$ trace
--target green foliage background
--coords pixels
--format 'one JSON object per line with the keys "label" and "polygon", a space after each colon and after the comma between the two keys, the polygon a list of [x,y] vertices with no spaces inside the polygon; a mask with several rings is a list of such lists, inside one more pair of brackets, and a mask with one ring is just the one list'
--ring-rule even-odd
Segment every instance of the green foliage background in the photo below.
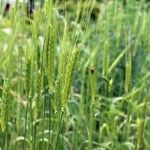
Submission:
{"label": "green foliage background", "polygon": [[46,0],[42,8],[37,0],[33,20],[26,17],[26,5],[17,2],[6,17],[0,16],[0,149],[5,150],[23,150],[27,149],[40,150],[63,150],[87,150],[130,150],[134,149],[139,150],[149,150],[150,132],[150,112],[149,114],[150,105],[149,101],[150,95],[150,31],[150,17],[149,2],[144,1],[128,0],[125,2],[120,0],[108,1],[85,0],[70,1],[72,0],[50,2]]}

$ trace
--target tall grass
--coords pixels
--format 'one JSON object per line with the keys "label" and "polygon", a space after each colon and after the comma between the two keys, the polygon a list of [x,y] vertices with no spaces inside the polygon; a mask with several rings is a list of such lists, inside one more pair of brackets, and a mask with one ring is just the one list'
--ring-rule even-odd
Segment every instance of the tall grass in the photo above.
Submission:
{"label": "tall grass", "polygon": [[149,112],[150,104],[149,102],[150,70],[149,31],[150,24],[148,3],[134,1],[111,1],[99,2],[95,0],[91,1],[87,1],[79,0],[75,3],[69,0],[60,2],[45,1],[42,8],[38,5],[34,12],[33,20],[26,17],[25,4],[20,7],[18,2],[6,18],[0,17],[0,86],[0,149],[9,150],[31,149],[35,150],[78,149],[122,150],[131,149],[141,150],[139,149],[149,150],[149,130]]}

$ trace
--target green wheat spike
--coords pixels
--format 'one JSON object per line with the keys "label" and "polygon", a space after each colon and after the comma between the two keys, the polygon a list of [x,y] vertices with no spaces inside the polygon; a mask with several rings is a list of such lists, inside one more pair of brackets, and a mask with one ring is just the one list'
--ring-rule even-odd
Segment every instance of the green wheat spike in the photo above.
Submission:
{"label": "green wheat spike", "polygon": [[67,66],[67,69],[65,75],[64,82],[65,80],[65,85],[63,90],[62,91],[62,106],[64,107],[66,106],[69,95],[70,90],[73,76],[73,74],[77,60],[78,54],[79,54],[79,50],[75,48],[74,48],[69,60],[69,62]]}

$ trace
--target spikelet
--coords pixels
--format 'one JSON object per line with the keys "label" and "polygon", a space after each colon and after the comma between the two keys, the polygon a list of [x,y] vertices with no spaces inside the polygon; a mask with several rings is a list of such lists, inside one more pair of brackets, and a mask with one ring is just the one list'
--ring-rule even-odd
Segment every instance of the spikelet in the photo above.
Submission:
{"label": "spikelet", "polygon": [[41,110],[41,73],[42,72],[38,71],[37,76],[37,97],[36,98],[35,105],[34,118],[35,120],[39,118]]}
{"label": "spikelet", "polygon": [[25,75],[26,73],[25,82],[25,90],[27,98],[29,98],[30,94],[31,86],[31,60],[32,59],[28,58],[26,60],[26,70]]}

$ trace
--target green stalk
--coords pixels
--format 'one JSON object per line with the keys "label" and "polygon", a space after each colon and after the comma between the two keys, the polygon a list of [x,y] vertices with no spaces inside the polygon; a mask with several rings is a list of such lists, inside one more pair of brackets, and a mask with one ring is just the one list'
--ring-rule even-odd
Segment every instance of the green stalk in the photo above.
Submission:
{"label": "green stalk", "polygon": [[90,104],[89,108],[90,107],[89,126],[89,140],[88,144],[89,142],[88,146],[89,150],[92,150],[93,148],[93,136],[94,128],[93,130],[94,124],[94,111],[96,104],[95,97],[96,99],[96,83],[95,72],[95,68],[91,67],[93,68],[89,69],[89,73],[90,87],[91,98],[91,102],[88,104]]}
{"label": "green stalk", "polygon": [[109,56],[110,58],[109,54],[110,56],[109,51],[109,43],[107,40],[104,44],[104,48],[103,57],[103,62],[102,75],[106,77],[107,77],[109,66]]}
{"label": "green stalk", "polygon": [[10,106],[9,95],[9,87],[7,81],[4,82],[6,82],[4,86],[3,101],[1,113],[1,125],[2,131],[4,134],[4,138],[3,136],[5,144],[4,145],[4,149],[8,149],[9,148],[8,137],[8,125],[9,115],[10,117],[9,111],[10,107],[8,106]]}
{"label": "green stalk", "polygon": [[7,123],[8,125],[9,110],[8,112],[9,106],[9,99],[8,95],[9,93],[9,87],[7,84],[5,85],[4,86],[3,101],[1,113],[2,118],[1,119],[1,124],[2,132],[6,132],[7,133],[8,128]]}
{"label": "green stalk", "polygon": [[45,133],[44,133],[46,122],[45,124],[46,120],[46,105],[49,100],[47,96],[49,94],[48,87],[48,78],[46,74],[43,79],[44,94],[44,99],[43,110],[43,114],[42,129],[42,133],[43,131],[42,136],[42,141],[43,145],[42,148],[45,149],[45,143],[44,139],[45,137]]}
{"label": "green stalk", "polygon": [[56,138],[56,142],[54,150],[57,150],[57,148],[59,144],[59,139],[62,127],[63,123],[63,119],[65,110],[61,110],[61,114],[59,119],[58,128],[58,132]]}
{"label": "green stalk", "polygon": [[[103,57],[103,61],[102,74],[104,78],[108,78],[108,72],[109,66],[110,58],[109,45],[110,47],[109,42],[110,41],[106,41],[104,44]],[[108,96],[109,90],[109,82],[105,82],[106,91],[106,95]]]}
{"label": "green stalk", "polygon": [[[125,90],[126,94],[128,94],[130,90],[131,84],[131,82],[132,78],[131,80],[132,72],[132,56],[131,49],[130,47],[126,54],[125,57],[126,55],[125,62]],[[128,102],[127,118],[127,131],[125,131],[126,135],[126,139],[128,140],[129,139],[130,129],[130,125],[129,127],[131,110],[132,108],[131,109],[131,104],[132,96],[131,98]]]}
{"label": "green stalk", "polygon": [[132,58],[131,49],[129,49],[126,54],[126,58],[125,71],[125,91],[127,95],[130,89],[131,83],[131,79],[132,73],[131,75],[132,71]]}

